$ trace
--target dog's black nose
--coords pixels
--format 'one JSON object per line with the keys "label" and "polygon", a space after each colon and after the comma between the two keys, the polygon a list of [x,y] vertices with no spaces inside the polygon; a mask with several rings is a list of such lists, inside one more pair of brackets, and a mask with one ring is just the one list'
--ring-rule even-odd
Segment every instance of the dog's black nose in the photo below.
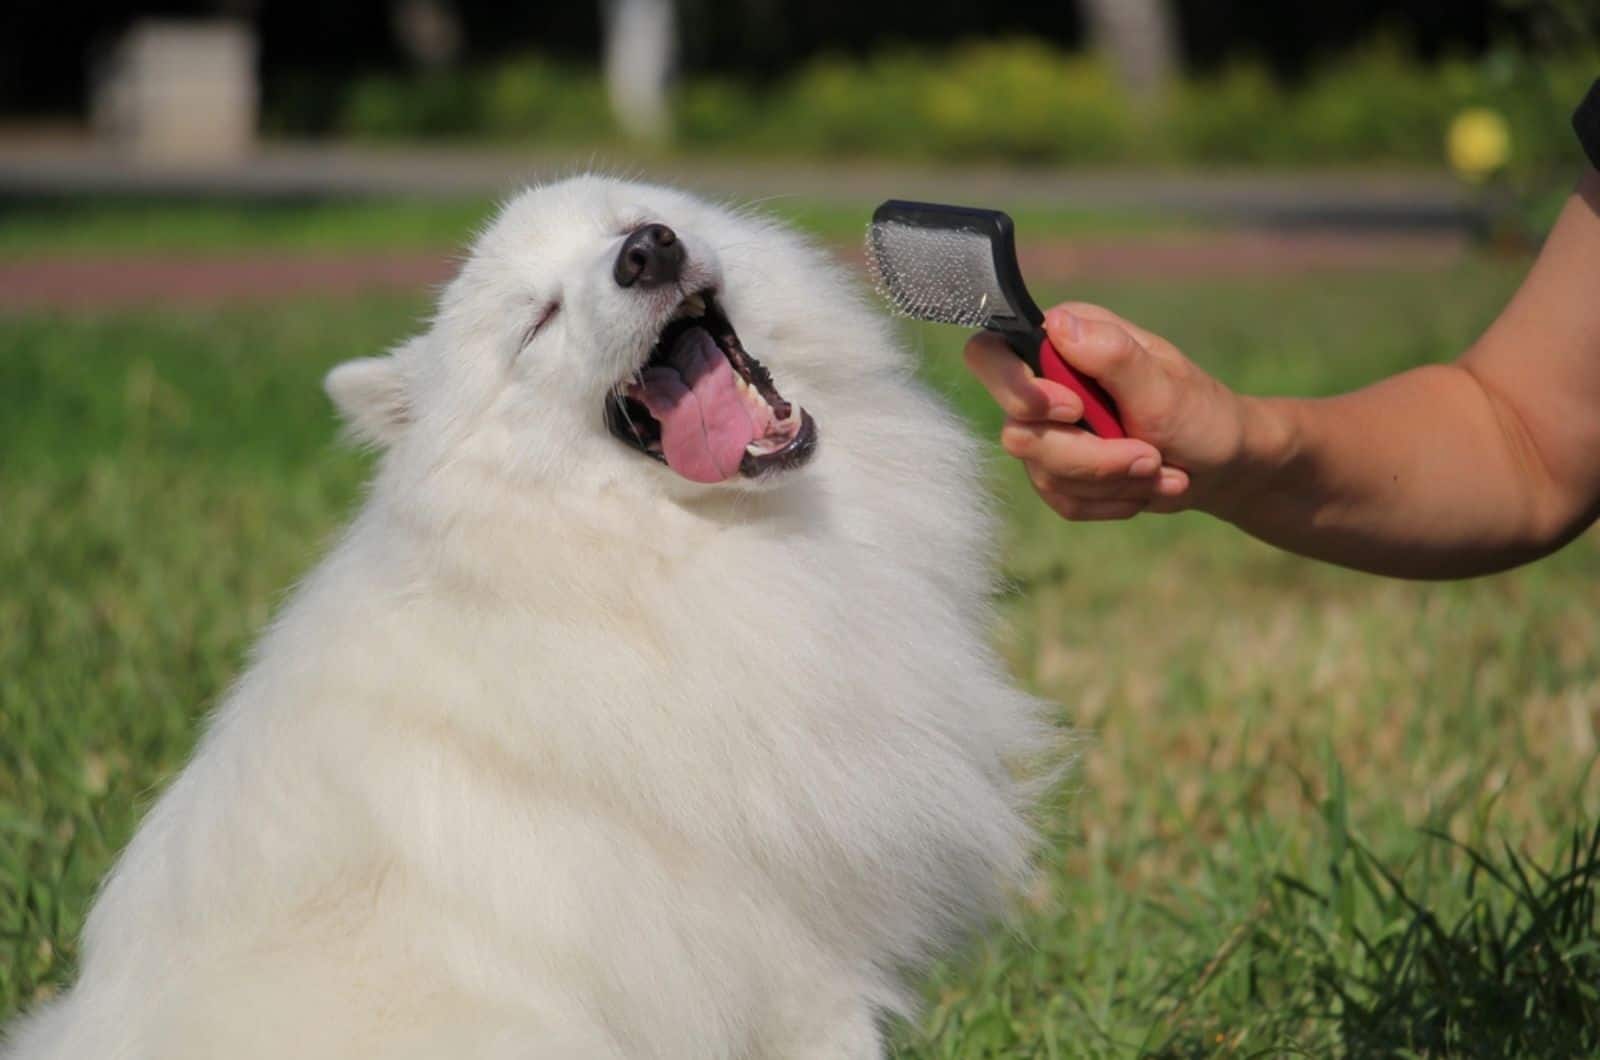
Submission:
{"label": "dog's black nose", "polygon": [[647,224],[631,232],[623,243],[614,268],[614,279],[619,286],[630,287],[637,283],[646,289],[677,282],[686,256],[682,243],[670,228],[661,224]]}

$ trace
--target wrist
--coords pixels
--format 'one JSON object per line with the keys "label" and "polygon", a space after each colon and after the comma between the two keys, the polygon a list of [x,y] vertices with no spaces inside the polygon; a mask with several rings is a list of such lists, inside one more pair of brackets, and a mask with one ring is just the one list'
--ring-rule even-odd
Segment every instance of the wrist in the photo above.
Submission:
{"label": "wrist", "polygon": [[1299,447],[1295,402],[1291,399],[1261,398],[1240,395],[1235,398],[1238,404],[1238,430],[1234,446],[1217,471],[1218,487],[1202,508],[1210,514],[1233,523],[1249,523],[1265,498],[1269,497],[1293,463]]}

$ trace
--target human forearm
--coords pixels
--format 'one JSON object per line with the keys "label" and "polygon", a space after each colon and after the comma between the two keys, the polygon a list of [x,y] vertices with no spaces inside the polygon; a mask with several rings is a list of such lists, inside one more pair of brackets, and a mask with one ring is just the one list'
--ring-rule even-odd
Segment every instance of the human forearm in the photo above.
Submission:
{"label": "human forearm", "polygon": [[1372,572],[1419,578],[1458,577],[1503,569],[1555,549],[1569,537],[1573,514],[1548,502],[1552,494],[1541,458],[1515,412],[1469,370],[1459,365],[1434,365],[1406,372],[1349,395],[1325,399],[1243,399],[1245,431],[1239,455],[1230,462],[1233,480],[1202,507],[1268,542],[1291,551]]}
{"label": "human forearm", "polygon": [[1346,396],[1327,400],[1246,402],[1240,485],[1222,494],[1223,517],[1282,547],[1368,570],[1413,577],[1461,576],[1503,569],[1555,550],[1591,524],[1600,508],[1600,298],[1600,175],[1590,169],[1570,199],[1525,282],[1494,324],[1455,364],[1419,368]]}

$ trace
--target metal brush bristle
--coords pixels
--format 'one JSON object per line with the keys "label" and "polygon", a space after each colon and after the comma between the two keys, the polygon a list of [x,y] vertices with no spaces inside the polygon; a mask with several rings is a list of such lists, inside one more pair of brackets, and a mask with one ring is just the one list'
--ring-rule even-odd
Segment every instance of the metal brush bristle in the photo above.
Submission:
{"label": "metal brush bristle", "polygon": [[934,228],[883,220],[868,226],[866,249],[868,267],[877,288],[897,313],[917,319],[970,327],[984,327],[995,317],[1017,315],[1001,290],[995,270],[992,245],[987,234],[951,228]]}

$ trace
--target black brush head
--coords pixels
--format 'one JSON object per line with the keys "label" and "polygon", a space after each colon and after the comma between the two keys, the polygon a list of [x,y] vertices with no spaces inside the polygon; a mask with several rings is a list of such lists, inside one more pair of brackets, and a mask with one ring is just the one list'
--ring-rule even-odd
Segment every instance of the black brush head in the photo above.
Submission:
{"label": "black brush head", "polygon": [[868,230],[866,245],[868,263],[879,288],[897,312],[916,319],[1016,333],[1033,333],[1044,317],[1027,291],[1016,259],[1014,223],[1006,213],[987,209],[890,199],[875,210]]}

